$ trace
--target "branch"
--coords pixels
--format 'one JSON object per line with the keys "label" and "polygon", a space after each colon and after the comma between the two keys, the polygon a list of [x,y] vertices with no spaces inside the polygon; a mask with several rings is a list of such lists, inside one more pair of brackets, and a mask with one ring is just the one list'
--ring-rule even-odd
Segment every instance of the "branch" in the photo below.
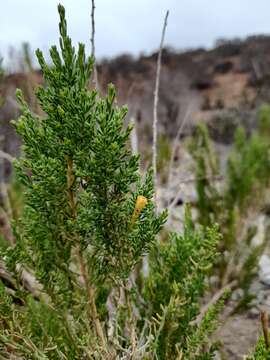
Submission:
{"label": "branch", "polygon": [[[40,285],[32,274],[24,269],[21,265],[17,265],[17,266],[16,270],[20,273],[20,277],[19,279],[22,286],[26,291],[32,294],[35,299],[40,300],[43,295],[44,298],[44,294],[42,292],[42,286]],[[17,281],[12,275],[6,268],[4,262],[0,261],[0,278],[4,283],[6,286],[8,293],[10,289],[16,291],[18,288]]]}
{"label": "branch", "polygon": [[200,313],[197,317],[191,324],[194,325],[199,325],[203,319],[210,307],[217,303],[222,297],[227,290],[231,290],[236,287],[238,281],[234,280],[228,284],[215,293],[208,303],[203,306]]}
{"label": "branch", "polygon": [[133,116],[130,120],[130,123],[133,127],[130,137],[131,145],[132,154],[135,155],[139,154],[138,153],[138,140],[136,124],[136,120]]}
{"label": "branch", "polygon": [[264,338],[265,346],[268,350],[269,347],[269,337],[268,320],[268,313],[266,311],[262,311],[260,315],[261,322],[263,333]]}
{"label": "branch", "polygon": [[1,150],[0,151],[0,158],[4,159],[10,162],[10,163],[14,163],[13,162],[15,159],[13,156]]}
{"label": "branch", "polygon": [[156,204],[157,202],[156,194],[157,188],[157,128],[158,122],[157,111],[159,96],[160,73],[161,69],[161,59],[165,34],[169,12],[170,11],[167,11],[165,17],[164,22],[161,39],[160,47],[158,55],[157,64],[156,78],[155,83],[154,97],[153,116],[153,136],[152,155],[153,157],[152,162],[154,178],[155,201]]}
{"label": "branch", "polygon": [[95,0],[91,0],[91,23],[92,27],[91,40],[91,55],[94,59],[93,70],[93,82],[94,86],[97,90],[99,89],[98,82],[97,70],[95,54],[95,7]]}

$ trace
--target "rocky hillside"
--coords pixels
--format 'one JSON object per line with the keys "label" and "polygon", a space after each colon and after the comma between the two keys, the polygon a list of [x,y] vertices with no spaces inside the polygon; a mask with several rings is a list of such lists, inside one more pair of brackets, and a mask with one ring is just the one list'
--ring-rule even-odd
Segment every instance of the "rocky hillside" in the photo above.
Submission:
{"label": "rocky hillside", "polygon": [[[223,143],[230,143],[235,126],[240,122],[250,130],[255,126],[255,114],[260,104],[269,100],[270,94],[270,36],[253,36],[245,40],[219,41],[214,49],[210,50],[199,49],[178,53],[170,49],[164,49],[162,62],[163,62],[161,77],[159,110],[160,130],[173,137],[188,112],[184,129],[184,135],[190,132],[196,122],[200,120],[207,121],[213,137],[216,141]],[[129,107],[129,119],[133,118],[137,121],[140,141],[147,142],[151,140],[151,127],[157,52],[149,56],[141,56],[136,59],[128,55],[122,55],[111,60],[104,60],[98,66],[100,86],[105,93],[108,82],[112,82],[116,85],[118,92],[118,100],[120,104],[127,103]],[[39,71],[29,74],[25,73],[13,74],[2,77],[0,85],[0,96],[2,103],[0,111],[2,142],[2,149],[13,154],[17,152],[18,144],[9,125],[9,120],[18,116],[18,110],[15,99],[15,91],[17,87],[22,88],[34,111],[39,112],[38,106],[33,96],[33,88],[42,81],[41,73]]]}
{"label": "rocky hillside", "polygon": [[[217,124],[221,139],[225,134],[224,141],[230,141],[230,134],[226,134],[226,120],[231,124],[232,118],[239,117],[238,121],[245,121],[248,127],[253,126],[254,113],[261,102],[268,101],[269,97],[270,37],[261,36],[247,38],[244,42],[239,40],[229,41],[220,41],[214,49],[208,51],[201,49],[179,53],[166,49],[163,54],[163,65],[161,79],[159,114],[160,123],[169,135],[173,135],[183,119],[188,109],[190,113],[189,124],[202,120],[210,121],[213,131]],[[152,119],[153,93],[155,77],[157,52],[148,57],[143,56],[138,59],[134,59],[127,55],[123,55],[110,61],[104,61],[99,67],[100,77],[103,89],[108,81],[114,82],[119,90],[119,98],[122,103],[129,103],[130,116],[134,117],[138,123],[145,123]]]}

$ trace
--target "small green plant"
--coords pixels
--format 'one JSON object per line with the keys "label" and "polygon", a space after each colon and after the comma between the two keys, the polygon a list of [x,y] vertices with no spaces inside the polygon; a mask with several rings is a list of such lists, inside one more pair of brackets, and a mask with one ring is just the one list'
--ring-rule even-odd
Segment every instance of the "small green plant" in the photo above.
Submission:
{"label": "small green plant", "polygon": [[30,73],[34,71],[32,61],[31,51],[30,46],[28,42],[24,42],[22,45],[22,50],[24,63],[26,67],[26,70],[30,72]]}
{"label": "small green plant", "polygon": [[263,336],[262,335],[259,339],[254,352],[253,354],[247,356],[246,359],[247,360],[269,360],[270,358],[270,351],[269,347],[268,349],[266,348]]}
{"label": "small green plant", "polygon": [[[194,327],[194,322],[200,313],[200,301],[206,289],[206,279],[217,256],[217,245],[220,240],[220,235],[216,226],[206,230],[196,229],[191,217],[190,209],[186,208],[183,236],[172,234],[169,239],[156,244],[151,253],[149,275],[145,282],[144,297],[149,305],[150,314],[156,319],[156,327],[155,346],[154,350],[158,359],[173,359],[182,354],[183,359],[200,359],[205,358],[204,346],[208,344],[208,337],[216,326],[216,319],[222,306],[223,300],[211,307],[201,321]],[[209,352],[209,357],[213,348]]]}
{"label": "small green plant", "polygon": [[270,359],[270,339],[269,335],[268,318],[268,314],[266,311],[262,311],[260,316],[261,320],[262,329],[263,335],[259,337],[259,339],[255,348],[254,353],[246,357],[247,359],[248,360],[257,360]]}
{"label": "small green plant", "polygon": [[4,75],[3,59],[1,56],[0,56],[0,81]]}
{"label": "small green plant", "polygon": [[23,207],[23,188],[17,180],[16,178],[13,178],[10,184],[6,184],[5,181],[1,182],[0,187],[0,235],[1,233],[0,247],[6,247],[14,242],[14,237],[12,233],[12,224],[14,221],[18,221]]}
{"label": "small green plant", "polygon": [[171,145],[168,137],[164,135],[160,135],[158,139],[158,155],[157,162],[158,160],[157,167],[158,172],[162,174],[163,171],[166,175],[168,171],[168,165],[170,160],[171,154]]}
{"label": "small green plant", "polygon": [[270,109],[265,106],[260,110],[258,131],[248,138],[243,128],[238,128],[235,135],[235,142],[227,162],[224,175],[220,176],[220,165],[216,154],[209,139],[207,128],[203,125],[199,125],[191,147],[191,151],[195,161],[196,175],[196,186],[198,197],[197,205],[198,211],[198,221],[205,226],[209,226],[214,223],[219,223],[222,235],[222,240],[219,245],[221,256],[216,267],[220,282],[219,286],[223,286],[235,279],[247,290],[257,264],[257,261],[265,246],[268,234],[266,224],[263,238],[260,244],[253,243],[253,239],[257,232],[257,228],[254,220],[268,205],[268,190],[270,178],[270,140],[269,136],[270,126]]}
{"label": "small green plant", "polygon": [[[96,91],[88,88],[93,62],[93,58],[86,58],[83,45],[79,44],[77,53],[67,33],[64,7],[59,4],[60,24],[60,53],[55,45],[51,49],[52,66],[47,65],[41,52],[36,53],[47,84],[36,91],[44,116],[33,115],[19,90],[17,95],[23,113],[18,121],[13,123],[23,142],[23,157],[17,160],[15,166],[21,183],[25,190],[25,204],[20,217],[14,224],[15,245],[1,251],[1,256],[7,275],[0,283],[0,355],[4,360],[13,357],[33,359],[211,359],[215,350],[208,337],[215,327],[217,317],[222,301],[214,305],[197,321],[200,311],[200,302],[205,290],[205,279],[215,257],[219,234],[216,227],[196,230],[187,209],[184,235],[171,235],[165,243],[157,238],[166,219],[166,211],[157,214],[153,200],[153,188],[151,171],[142,179],[138,167],[138,156],[133,156],[127,144],[131,128],[124,129],[123,124],[127,109],[114,106],[115,90],[110,84],[107,97],[101,99]],[[145,254],[149,254],[149,274],[142,271],[141,264]],[[8,286],[4,279],[9,279]]]}

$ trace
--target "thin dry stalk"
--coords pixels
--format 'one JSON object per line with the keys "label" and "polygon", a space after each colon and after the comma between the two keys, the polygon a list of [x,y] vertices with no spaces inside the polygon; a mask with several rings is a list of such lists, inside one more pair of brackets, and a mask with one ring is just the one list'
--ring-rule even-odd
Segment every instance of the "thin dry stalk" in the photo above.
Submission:
{"label": "thin dry stalk", "polygon": [[266,311],[262,311],[260,315],[261,322],[263,333],[265,344],[265,345],[268,350],[269,346],[269,327],[268,323],[269,323],[268,313]]}
{"label": "thin dry stalk", "polygon": [[126,285],[124,289],[125,291],[126,303],[128,311],[128,315],[129,317],[128,322],[130,335],[131,345],[131,358],[133,358],[134,354],[135,354],[137,345],[136,332],[135,325],[136,321],[134,315],[133,308],[132,310],[132,305],[130,297],[130,289],[126,288],[128,287]]}
{"label": "thin dry stalk", "polygon": [[192,325],[199,325],[208,311],[210,307],[217,303],[222,297],[226,291],[231,290],[236,287],[238,281],[234,280],[232,282],[223,287],[215,293],[208,303],[203,306],[200,313],[197,317],[192,323]]}
{"label": "thin dry stalk", "polygon": [[204,180],[211,181],[220,181],[224,180],[225,177],[222,175],[210,175],[212,176],[208,176],[200,177],[196,178],[192,177],[181,180],[181,183],[184,184],[191,183]]}
{"label": "thin dry stalk", "polygon": [[[34,275],[24,269],[23,269],[21,265],[17,264],[16,269],[16,270],[19,274],[19,281],[22,286],[24,290],[32,294],[35,299],[40,300],[41,298],[45,299],[45,296],[42,292],[42,287],[35,278]],[[16,278],[14,278],[12,274],[6,269],[5,265],[1,260],[0,263],[0,279],[1,279],[5,282],[7,289],[11,289],[14,291],[18,288],[18,284]]]}
{"label": "thin dry stalk", "polygon": [[154,180],[154,187],[155,193],[154,197],[155,203],[157,203],[157,199],[156,195],[157,191],[157,133],[158,119],[157,112],[159,97],[160,71],[161,73],[161,61],[163,46],[167,24],[168,17],[169,15],[169,11],[167,11],[165,17],[164,22],[161,39],[160,45],[157,62],[157,67],[155,85],[154,95],[153,118],[153,133],[152,156],[152,161]]}
{"label": "thin dry stalk", "polygon": [[15,159],[13,156],[8,153],[7,153],[2,150],[0,150],[0,158],[1,158],[10,162],[10,163],[14,163],[13,162]]}
{"label": "thin dry stalk", "polygon": [[14,238],[11,226],[11,220],[12,220],[5,209],[3,207],[0,211],[0,224],[1,222],[0,230],[1,234],[4,238],[10,245],[14,245],[15,243],[15,238]]}
{"label": "thin dry stalk", "polygon": [[130,140],[131,138],[131,148],[133,156],[138,154],[138,139],[136,126],[136,122],[135,118],[132,117],[130,121],[130,123],[133,127],[133,131],[132,129]]}
{"label": "thin dry stalk", "polygon": [[92,27],[91,40],[91,55],[94,59],[93,70],[93,84],[97,91],[98,89],[99,91],[98,79],[96,62],[95,53],[95,7],[95,1],[93,0],[91,0],[91,23]]}
{"label": "thin dry stalk", "polygon": [[13,234],[11,224],[11,222],[13,218],[13,212],[10,200],[9,192],[8,191],[6,182],[5,184],[4,175],[4,159],[9,161],[11,162],[13,161],[13,157],[7,153],[1,150],[0,151],[0,165],[1,169],[0,180],[0,195],[2,203],[1,205],[0,212],[0,217],[1,223],[0,230],[5,239],[7,240],[10,245],[14,245],[15,244],[15,240]]}

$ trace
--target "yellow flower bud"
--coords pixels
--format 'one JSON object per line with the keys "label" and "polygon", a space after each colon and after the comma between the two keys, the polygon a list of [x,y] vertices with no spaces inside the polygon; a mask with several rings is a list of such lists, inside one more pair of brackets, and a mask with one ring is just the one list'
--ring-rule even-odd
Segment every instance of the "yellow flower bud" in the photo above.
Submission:
{"label": "yellow flower bud", "polygon": [[131,219],[131,223],[134,224],[138,218],[141,212],[147,204],[148,202],[147,198],[141,195],[140,194],[137,198],[135,208]]}

